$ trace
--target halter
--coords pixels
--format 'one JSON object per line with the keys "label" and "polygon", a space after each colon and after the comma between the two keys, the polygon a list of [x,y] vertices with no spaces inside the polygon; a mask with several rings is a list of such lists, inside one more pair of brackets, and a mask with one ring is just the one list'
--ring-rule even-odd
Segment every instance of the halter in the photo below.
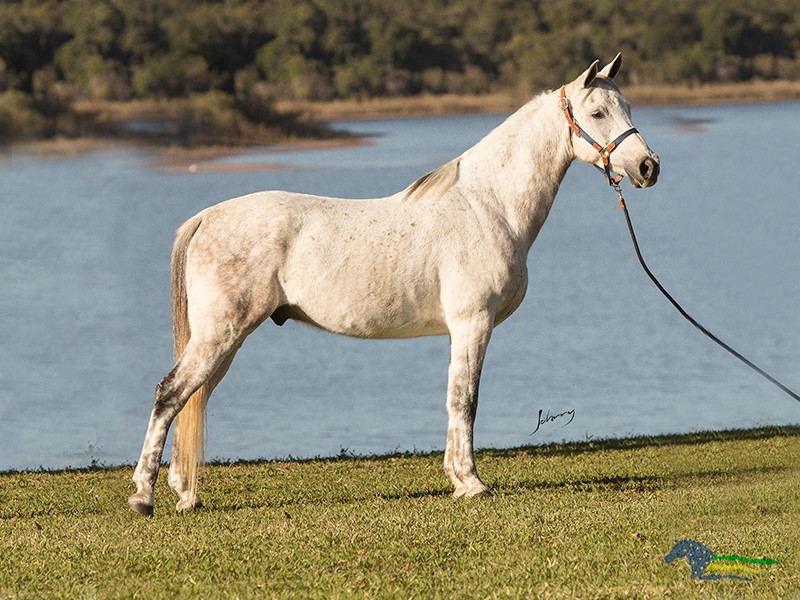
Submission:
{"label": "halter", "polygon": [[584,130],[578,125],[573,116],[570,102],[565,93],[565,86],[562,86],[560,93],[560,105],[571,132],[588,142],[601,156],[604,173],[609,185],[617,189],[624,176],[619,174],[612,176],[610,165],[610,155],[612,151],[618,147],[620,143],[632,134],[639,133],[637,129],[633,127],[624,132],[604,147],[597,142]]}

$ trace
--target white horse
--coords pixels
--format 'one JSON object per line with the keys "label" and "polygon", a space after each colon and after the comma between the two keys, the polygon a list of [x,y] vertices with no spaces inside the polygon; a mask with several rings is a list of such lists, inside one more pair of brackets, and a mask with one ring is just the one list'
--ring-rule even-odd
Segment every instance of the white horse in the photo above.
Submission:
{"label": "white horse", "polygon": [[[168,482],[179,496],[178,511],[202,506],[197,493],[197,468],[203,461],[205,407],[210,394],[226,372],[244,339],[269,317],[279,325],[292,318],[334,333],[363,338],[399,338],[450,334],[450,359],[446,400],[448,422],[444,466],[457,498],[492,494],[478,476],[473,453],[473,430],[481,369],[493,328],[504,320],[521,304],[527,288],[527,254],[548,214],[565,173],[575,158],[602,168],[617,145],[612,167],[639,188],[656,184],[660,161],[631,125],[630,106],[612,80],[622,63],[619,55],[598,73],[598,61],[559,92],[546,92],[534,98],[465,153],[391,197],[366,200],[336,199],[279,191],[255,193],[207,208],[183,224],[177,233],[171,264],[175,366],[157,386],[155,401],[134,479],[138,491],[127,500],[138,514],[152,515],[156,480],[169,426],[178,416]],[[606,146],[587,143],[580,138],[616,141]]]}

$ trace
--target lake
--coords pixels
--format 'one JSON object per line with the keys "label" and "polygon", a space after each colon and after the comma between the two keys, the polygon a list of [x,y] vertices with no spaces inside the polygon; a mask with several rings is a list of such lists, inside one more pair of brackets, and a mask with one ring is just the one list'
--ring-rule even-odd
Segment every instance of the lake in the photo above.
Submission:
{"label": "lake", "polygon": [[[215,161],[221,172],[164,169],[143,149],[110,149],[59,160],[14,154],[0,169],[0,470],[131,464],[138,458],[156,383],[172,366],[168,257],[175,229],[198,210],[225,199],[263,189],[284,189],[346,197],[387,196],[464,151],[504,119],[500,114],[334,123],[335,127],[368,137],[368,144],[335,149],[293,150],[257,149]],[[529,256],[529,290],[521,308],[495,331],[483,372],[475,441],[482,448],[800,422],[800,405],[694,330],[655,289],[638,266],[615,195],[593,168],[576,162],[567,174],[549,218]],[[665,286],[699,321],[791,388],[800,389],[800,171],[796,164],[800,134],[800,102],[745,106],[635,108],[634,121],[663,162],[659,185],[646,191],[623,187],[645,258]],[[248,339],[210,403],[208,457],[222,460],[443,450],[446,427],[445,402],[448,338],[368,341],[339,337],[291,322],[280,328],[268,321]],[[572,421],[564,417],[537,426],[539,411],[553,415],[574,410]]]}

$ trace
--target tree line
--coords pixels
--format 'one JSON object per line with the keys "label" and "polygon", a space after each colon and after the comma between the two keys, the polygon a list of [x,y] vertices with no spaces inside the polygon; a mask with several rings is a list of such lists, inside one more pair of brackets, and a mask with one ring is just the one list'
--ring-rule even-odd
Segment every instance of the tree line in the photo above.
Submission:
{"label": "tree line", "polygon": [[0,129],[46,136],[48,127],[65,129],[75,102],[186,98],[201,116],[260,124],[277,118],[271,107],[276,99],[325,99],[448,93],[481,93],[511,89],[532,92],[561,84],[595,58],[610,59],[619,50],[625,54],[626,67],[621,75],[629,83],[720,82],[800,78],[800,0],[630,0],[624,3],[608,0],[129,0],[0,0]]}

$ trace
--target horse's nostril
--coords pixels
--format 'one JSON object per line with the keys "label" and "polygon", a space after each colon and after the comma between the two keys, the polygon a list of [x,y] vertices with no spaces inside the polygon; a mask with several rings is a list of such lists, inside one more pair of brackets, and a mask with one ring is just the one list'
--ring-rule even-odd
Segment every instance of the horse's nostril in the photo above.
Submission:
{"label": "horse's nostril", "polygon": [[650,158],[646,158],[640,165],[640,174],[644,180],[648,181],[658,176],[659,167],[657,162]]}

